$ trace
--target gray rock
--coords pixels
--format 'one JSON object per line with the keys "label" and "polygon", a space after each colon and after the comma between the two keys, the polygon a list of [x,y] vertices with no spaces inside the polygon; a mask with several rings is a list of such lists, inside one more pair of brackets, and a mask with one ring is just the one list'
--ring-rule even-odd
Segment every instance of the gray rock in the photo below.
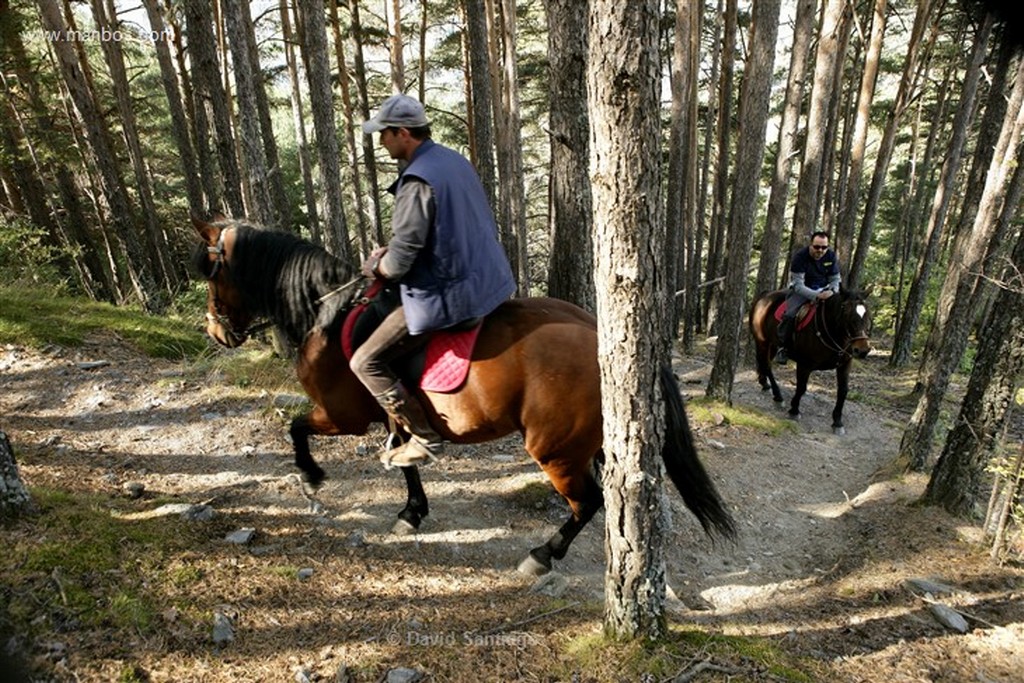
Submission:
{"label": "gray rock", "polygon": [[937,603],[929,604],[929,608],[932,614],[944,627],[962,634],[967,633],[970,629],[966,619],[957,611],[945,605]]}
{"label": "gray rock", "polygon": [[949,585],[925,578],[916,577],[905,580],[904,584],[908,589],[917,594],[931,594],[932,596],[949,595],[955,594],[960,591]]}
{"label": "gray rock", "polygon": [[241,528],[226,535],[225,540],[230,543],[241,545],[249,544],[255,535],[255,529],[251,528]]}
{"label": "gray rock", "polygon": [[215,510],[210,505],[189,505],[187,509],[180,514],[182,518],[189,521],[210,521],[216,514]]}
{"label": "gray rock", "polygon": [[127,497],[134,499],[141,498],[145,491],[145,486],[141,482],[131,481],[122,485],[122,489]]}
{"label": "gray rock", "polygon": [[335,677],[335,683],[355,683],[355,676],[346,664],[343,663],[338,666]]}
{"label": "gray rock", "polygon": [[234,640],[235,636],[232,620],[222,612],[218,611],[214,613],[212,636],[214,644],[219,647],[226,645]]}
{"label": "gray rock", "polygon": [[298,570],[297,575],[300,580],[307,580],[311,578],[314,573],[314,569],[308,567],[306,568],[302,568]]}
{"label": "gray rock", "polygon": [[312,683],[312,674],[308,670],[303,668],[298,670],[295,674],[294,679],[296,683]]}
{"label": "gray rock", "polygon": [[415,669],[400,667],[388,671],[385,679],[386,683],[417,683],[425,678],[423,674]]}

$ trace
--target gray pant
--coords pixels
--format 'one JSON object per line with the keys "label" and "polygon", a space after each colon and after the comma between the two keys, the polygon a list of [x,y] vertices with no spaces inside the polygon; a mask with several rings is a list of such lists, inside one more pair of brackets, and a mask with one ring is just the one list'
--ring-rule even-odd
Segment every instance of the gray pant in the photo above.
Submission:
{"label": "gray pant", "polygon": [[356,351],[350,361],[350,366],[353,372],[375,397],[380,396],[392,388],[400,380],[391,368],[392,363],[402,357],[410,354],[426,344],[430,334],[412,335],[408,331],[403,307],[399,306],[386,317],[380,325]]}
{"label": "gray pant", "polygon": [[784,302],[786,307],[783,316],[785,318],[793,319],[803,304],[812,300],[795,291],[791,291]]}

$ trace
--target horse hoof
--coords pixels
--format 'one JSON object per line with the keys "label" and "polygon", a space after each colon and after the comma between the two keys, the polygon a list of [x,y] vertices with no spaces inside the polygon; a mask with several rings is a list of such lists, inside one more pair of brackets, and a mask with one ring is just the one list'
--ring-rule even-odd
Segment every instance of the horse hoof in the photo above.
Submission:
{"label": "horse hoof", "polygon": [[531,555],[528,555],[519,565],[517,569],[520,573],[530,576],[537,577],[541,576],[550,572],[551,568],[543,564]]}
{"label": "horse hoof", "polygon": [[311,472],[303,471],[300,476],[305,489],[307,487],[313,492],[318,491],[326,478],[325,472],[321,469],[318,471]]}
{"label": "horse hoof", "polygon": [[846,434],[846,431],[844,427],[840,425],[841,426],[833,426],[833,432],[835,435],[842,436]]}
{"label": "horse hoof", "polygon": [[410,522],[404,519],[398,519],[393,526],[391,531],[395,536],[405,537],[413,535],[418,532],[418,528]]}

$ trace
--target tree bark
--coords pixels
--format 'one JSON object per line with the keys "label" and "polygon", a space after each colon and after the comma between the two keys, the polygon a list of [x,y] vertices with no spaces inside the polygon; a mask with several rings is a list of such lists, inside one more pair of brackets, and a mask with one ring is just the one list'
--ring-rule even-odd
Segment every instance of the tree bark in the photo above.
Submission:
{"label": "tree bark", "polygon": [[986,467],[996,445],[1024,371],[1024,234],[1017,238],[1008,279],[1002,283],[992,314],[979,337],[979,344],[967,390],[955,423],[948,435],[942,452],[936,463],[923,498],[926,503],[940,505],[954,515],[977,518],[981,514],[980,505],[983,499]]}
{"label": "tree bark", "polygon": [[[723,274],[724,258],[724,243],[726,238],[727,210],[729,199],[729,168],[731,153],[732,111],[735,49],[737,26],[737,0],[725,0],[726,4],[720,61],[721,70],[717,100],[717,120],[716,124],[717,142],[717,152],[712,193],[713,200],[708,238],[708,250],[705,274],[705,280],[711,282]],[[722,288],[716,285],[708,288],[704,301],[704,314],[705,328],[710,332],[716,329],[715,321]]]}
{"label": "tree bark", "polygon": [[223,189],[223,198],[230,213],[238,218],[246,215],[241,186],[241,175],[237,161],[231,117],[228,107],[228,96],[220,79],[220,70],[209,3],[198,0],[184,0],[188,39],[188,49],[195,94],[195,109],[198,125],[197,146],[208,144],[203,136],[208,128],[208,119],[205,110],[208,106],[213,114],[213,129],[216,153],[215,159],[219,168]]}
{"label": "tree bark", "polygon": [[826,152],[825,145],[825,135],[828,125],[828,109],[829,99],[836,86],[834,79],[844,0],[828,0],[819,33],[807,124],[807,131],[801,166],[794,217],[794,237],[796,241],[809,240],[812,233],[818,229],[818,223],[822,182],[822,170]]}
{"label": "tree bark", "polygon": [[900,350],[901,355],[892,359],[894,366],[907,362],[902,354],[910,348],[913,335],[916,330],[928,287],[931,271],[936,261],[943,235],[951,199],[956,189],[956,182],[972,118],[975,111],[975,103],[986,47],[993,24],[990,14],[988,19],[977,32],[962,86],[958,90],[962,93],[952,125],[949,147],[945,155],[926,230],[925,247],[919,258],[916,275],[911,287],[903,316],[894,341],[894,349]]}
{"label": "tree bark", "polygon": [[605,632],[616,638],[659,637],[664,634],[665,569],[662,542],[666,525],[662,513],[661,465],[658,457],[664,438],[664,421],[658,389],[658,360],[667,356],[664,307],[657,299],[666,292],[658,246],[666,239],[660,210],[658,93],[660,73],[658,43],[659,2],[652,0],[624,3],[617,0],[592,0],[589,17],[588,94],[590,105],[591,161],[594,207],[594,256],[606,460],[603,473],[606,513],[606,548],[609,563],[606,571]]}
{"label": "tree bark", "polygon": [[[351,15],[351,32],[354,45],[353,52],[353,66],[358,98],[358,111],[363,120],[371,118],[367,87],[367,78],[363,54],[362,29],[359,11],[359,0],[349,0]],[[386,243],[383,226],[380,201],[380,189],[372,136],[368,134],[361,134],[363,161],[366,167],[369,186],[369,196],[371,209],[370,216],[376,243],[382,245]]]}
{"label": "tree bark", "polygon": [[168,28],[163,19],[163,13],[157,0],[143,0],[152,32],[155,37],[154,47],[161,74],[161,81],[168,104],[168,111],[171,122],[171,133],[182,169],[183,178],[190,210],[194,215],[201,215],[206,208],[195,155],[181,94],[179,90],[170,47],[171,42],[168,35]]}
{"label": "tree bark", "polygon": [[779,131],[778,143],[760,251],[755,293],[766,292],[775,288],[780,280],[779,265],[782,246],[783,229],[790,185],[792,161],[797,152],[797,137],[809,52],[814,26],[816,0],[798,0],[794,22],[792,47],[786,91]]}
{"label": "tree bark", "polygon": [[[51,43],[58,59],[62,76],[85,130],[87,141],[100,176],[104,198],[110,211],[110,220],[124,248],[124,266],[135,296],[143,307],[152,311],[159,311],[162,305],[144,250],[136,232],[134,221],[134,211],[116,164],[117,159],[109,129],[96,101],[88,79],[87,64],[81,63],[70,41],[57,39]],[[44,28],[57,34],[67,35],[68,27],[55,0],[38,0]]]}
{"label": "tree bark", "polygon": [[946,319],[936,318],[935,324],[942,325],[940,336],[943,342],[934,354],[925,356],[922,363],[923,392],[902,438],[896,467],[918,471],[925,468],[942,401],[948,387],[950,377],[960,360],[966,345],[974,312],[970,303],[976,287],[985,287],[985,282],[980,276],[985,271],[983,262],[991,239],[997,229],[1002,205],[1008,191],[1010,175],[1020,159],[1024,123],[1024,69],[1018,64],[1013,88],[1000,136],[995,148],[985,187],[969,240],[962,251],[951,255],[948,272],[939,300],[940,313],[944,300],[960,302],[959,306],[949,305]]}
{"label": "tree bark", "polygon": [[493,113],[494,107],[491,71],[487,16],[484,0],[465,0],[466,29],[468,42],[471,102],[471,137],[470,142],[471,158],[479,174],[492,207],[496,207],[496,173],[494,155]]}
{"label": "tree bark", "polygon": [[570,301],[591,312],[595,311],[595,295],[593,277],[591,214],[592,210],[588,168],[589,158],[589,128],[587,118],[586,72],[587,66],[587,3],[579,0],[547,0],[548,35],[550,130],[549,221],[550,253],[548,269],[548,295]]}
{"label": "tree bark", "polygon": [[740,103],[740,134],[737,142],[735,179],[730,213],[729,238],[730,246],[726,261],[726,277],[718,326],[718,337],[714,362],[706,391],[707,396],[731,403],[731,391],[738,364],[744,307],[747,300],[748,269],[754,236],[754,226],[766,134],[766,128],[781,0],[760,0],[754,5],[750,40],[751,52],[745,70]]}
{"label": "tree bark", "polygon": [[[856,108],[856,115],[850,147],[850,158],[844,200],[838,217],[835,240],[839,254],[844,257],[850,257],[853,252],[852,248],[857,212],[860,202],[860,193],[867,143],[867,135],[870,122],[870,111],[873,101],[880,61],[887,16],[887,0],[875,0],[873,8],[871,30],[868,49],[865,58]],[[849,287],[856,288],[857,283],[852,274],[846,279]]]}
{"label": "tree bark", "polygon": [[[300,172],[302,179],[304,203],[306,208],[306,222],[311,240],[321,246],[323,242],[312,170],[312,160],[307,136],[298,61],[295,49],[295,38],[292,27],[292,8],[286,0],[279,0],[279,7],[285,59],[291,87],[290,99]],[[335,5],[332,1],[329,6],[335,12]],[[344,83],[344,72],[340,78]],[[351,158],[355,159],[354,150]]]}
{"label": "tree bark", "polygon": [[320,177],[320,190],[324,197],[321,213],[323,220],[325,249],[343,261],[351,261],[349,239],[341,192],[340,154],[336,132],[329,56],[327,52],[326,25],[323,4],[316,0],[301,0],[297,4],[299,22],[302,27],[303,48],[318,154]]}
{"label": "tree bark", "polygon": [[934,30],[928,44],[922,47],[925,31],[932,19],[934,0],[919,0],[910,38],[906,50],[907,57],[894,103],[890,110],[877,155],[871,183],[867,196],[852,260],[847,265],[847,277],[859,282],[866,261],[883,188],[889,178],[889,166],[895,146],[899,123],[909,103],[920,75],[920,65],[925,61],[924,57],[931,52],[937,34]]}

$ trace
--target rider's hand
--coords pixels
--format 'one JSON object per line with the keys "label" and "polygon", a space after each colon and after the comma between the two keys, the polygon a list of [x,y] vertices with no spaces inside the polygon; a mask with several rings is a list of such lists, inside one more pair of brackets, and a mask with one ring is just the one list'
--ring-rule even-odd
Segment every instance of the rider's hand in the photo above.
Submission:
{"label": "rider's hand", "polygon": [[362,274],[368,278],[375,278],[378,274],[377,270],[383,256],[387,251],[387,246],[374,248],[369,257],[363,261],[361,268]]}
{"label": "rider's hand", "polygon": [[818,292],[817,297],[819,300],[825,300],[829,298],[835,293],[830,289],[826,289]]}

